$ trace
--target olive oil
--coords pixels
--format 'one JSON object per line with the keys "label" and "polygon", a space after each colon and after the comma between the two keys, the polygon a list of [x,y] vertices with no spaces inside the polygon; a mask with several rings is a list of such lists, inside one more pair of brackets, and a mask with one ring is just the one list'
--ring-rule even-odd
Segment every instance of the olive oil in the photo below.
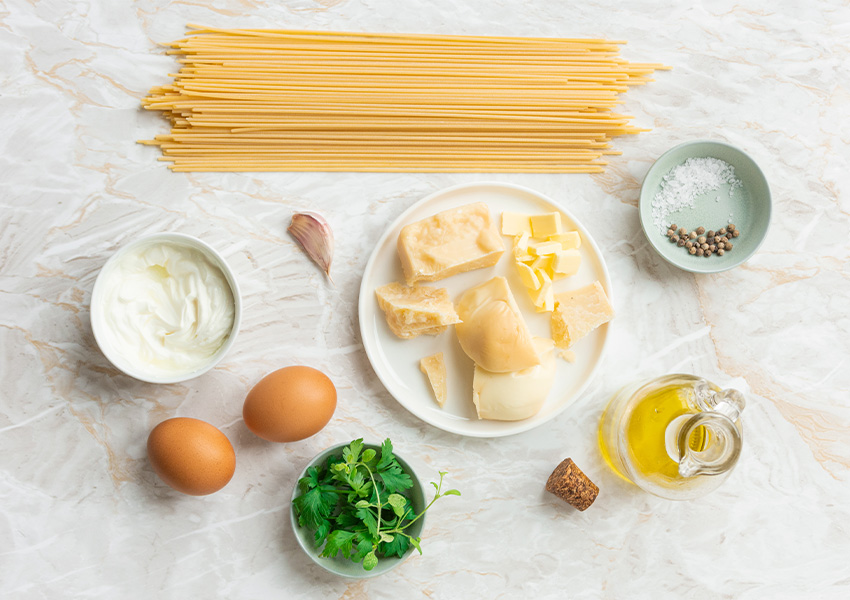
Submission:
{"label": "olive oil", "polygon": [[[692,400],[693,391],[690,386],[672,385],[657,389],[638,399],[627,416],[623,432],[625,444],[631,463],[640,476],[659,479],[662,484],[665,479],[678,479],[678,460],[668,452],[666,440],[667,429],[671,422],[683,415],[695,414],[699,411],[694,408]],[[628,481],[632,481],[612,459],[611,455],[617,449],[608,447],[616,442],[616,431],[606,431],[606,423],[613,425],[612,421],[603,415],[599,431],[599,443],[604,460],[616,473]],[[708,431],[703,427],[699,427],[691,435],[688,444],[691,450],[698,452],[703,450],[708,442]]]}
{"label": "olive oil", "polygon": [[[646,476],[657,476],[671,478],[678,477],[678,460],[669,455],[665,438],[667,428],[673,420],[682,415],[697,413],[691,408],[688,398],[689,388],[671,386],[656,391],[648,395],[635,406],[626,425],[626,441],[628,449],[637,470]],[[689,445],[693,451],[701,451],[706,445],[706,428],[700,427],[690,436]]]}
{"label": "olive oil", "polygon": [[739,417],[745,405],[744,397],[739,391],[730,389],[723,390],[705,379],[684,373],[630,383],[614,394],[602,415],[599,426],[599,443],[603,459],[620,477],[658,496],[675,500],[693,499],[714,489],[726,478],[738,459],[743,438]]}

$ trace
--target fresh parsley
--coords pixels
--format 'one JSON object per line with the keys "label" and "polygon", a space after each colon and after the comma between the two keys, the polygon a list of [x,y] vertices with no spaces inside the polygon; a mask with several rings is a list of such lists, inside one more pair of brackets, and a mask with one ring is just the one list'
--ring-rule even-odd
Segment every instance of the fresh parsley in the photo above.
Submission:
{"label": "fresh parsley", "polygon": [[406,492],[414,483],[395,458],[390,438],[384,441],[379,452],[365,447],[362,439],[356,439],[346,446],[340,455],[330,456],[321,468],[310,467],[298,483],[302,493],[293,501],[299,525],[313,530],[317,547],[323,546],[321,557],[334,557],[341,553],[343,557],[361,563],[366,571],[373,569],[381,558],[393,556],[402,557],[412,545],[421,554],[420,539],[404,532],[414,523],[441,497],[461,494],[457,489],[441,492],[445,472],[439,472],[439,482],[430,482],[435,489],[435,496],[420,514],[416,514]]}

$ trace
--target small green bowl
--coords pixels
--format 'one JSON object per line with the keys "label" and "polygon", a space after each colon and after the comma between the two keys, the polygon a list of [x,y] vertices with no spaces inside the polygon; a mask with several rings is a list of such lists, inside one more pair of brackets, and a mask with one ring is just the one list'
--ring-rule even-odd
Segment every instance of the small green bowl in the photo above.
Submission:
{"label": "small green bowl", "polygon": [[[753,159],[740,149],[725,143],[706,140],[697,140],[678,145],[660,156],[646,174],[641,189],[639,205],[640,222],[647,239],[660,256],[670,263],[684,270],[696,273],[716,273],[730,269],[746,261],[757,251],[767,234],[771,215],[771,196],[766,177]],[[725,227],[731,220],[742,233],[734,241],[734,249],[721,256],[714,254],[708,258],[689,254],[686,249],[670,242],[653,222],[652,201],[659,190],[665,175],[688,158],[710,157],[722,160],[734,167],[736,177],[743,184],[730,194],[730,184],[724,184],[720,189],[697,196],[693,208],[685,208],[670,214],[666,225],[674,223],[691,231],[701,226],[711,229]]]}
{"label": "small green bowl", "polygon": [[[333,558],[319,557],[323,546],[316,546],[313,531],[299,525],[293,503],[291,504],[290,513],[293,532],[300,546],[311,560],[324,569],[339,576],[357,579],[366,579],[386,573],[404,562],[415,549],[411,546],[403,557],[380,558],[377,565],[370,571],[364,570],[361,564],[344,558],[339,554]],[[410,465],[394,452],[396,458],[405,473],[409,474],[414,485],[407,491],[417,515],[426,507],[426,498],[419,479]],[[297,482],[306,475],[307,469],[312,466],[317,467],[325,463],[328,457],[340,453],[349,443],[345,443],[327,449],[312,459],[297,478],[292,495],[292,501],[302,493]],[[420,537],[423,529],[426,515],[422,515],[406,532],[415,537]],[[363,448],[380,452],[380,445],[366,443]]]}

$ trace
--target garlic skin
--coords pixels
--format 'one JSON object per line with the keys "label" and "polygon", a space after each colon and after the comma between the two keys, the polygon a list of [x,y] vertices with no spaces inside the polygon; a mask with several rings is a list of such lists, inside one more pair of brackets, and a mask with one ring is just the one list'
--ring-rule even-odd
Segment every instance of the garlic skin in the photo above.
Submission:
{"label": "garlic skin", "polygon": [[331,281],[330,270],[334,249],[334,237],[331,228],[321,215],[311,212],[303,212],[301,213],[294,213],[288,231],[302,247],[310,258],[323,270]]}

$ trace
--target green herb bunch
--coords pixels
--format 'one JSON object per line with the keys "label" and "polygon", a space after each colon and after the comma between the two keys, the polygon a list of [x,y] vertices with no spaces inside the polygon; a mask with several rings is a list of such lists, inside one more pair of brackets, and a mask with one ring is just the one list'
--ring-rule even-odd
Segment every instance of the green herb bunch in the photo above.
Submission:
{"label": "green herb bunch", "polygon": [[335,557],[340,553],[354,562],[361,562],[367,572],[376,566],[379,558],[393,556],[402,557],[412,544],[421,555],[420,539],[404,532],[415,522],[441,497],[451,495],[460,496],[460,492],[454,489],[441,492],[443,478],[447,472],[439,472],[440,482],[430,482],[437,492],[430,503],[417,515],[405,491],[414,485],[410,476],[404,472],[394,455],[390,438],[384,441],[379,452],[364,448],[363,439],[356,439],[343,449],[342,454],[329,457],[325,465],[319,468],[310,467],[299,483],[302,493],[293,501],[300,526],[314,530],[317,547],[325,543],[321,557]]}

